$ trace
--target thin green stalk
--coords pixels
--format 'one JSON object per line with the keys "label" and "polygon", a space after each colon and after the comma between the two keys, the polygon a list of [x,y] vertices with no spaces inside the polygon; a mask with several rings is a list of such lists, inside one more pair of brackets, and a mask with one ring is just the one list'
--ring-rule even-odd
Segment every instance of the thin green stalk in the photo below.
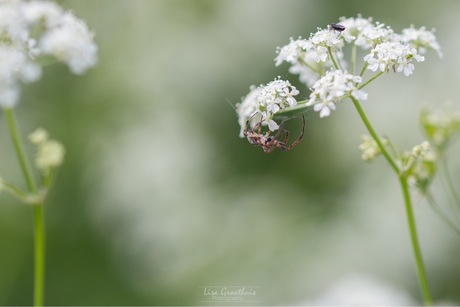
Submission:
{"label": "thin green stalk", "polygon": [[356,60],[357,48],[356,44],[353,44],[351,57],[352,69],[352,75],[355,75],[356,65]]}
{"label": "thin green stalk", "polygon": [[331,48],[329,47],[327,47],[328,52],[329,56],[331,59],[335,68],[338,70],[340,70],[340,69],[335,59],[332,54]]}
{"label": "thin green stalk", "polygon": [[437,203],[431,193],[428,193],[424,195],[426,198],[428,203],[436,214],[443,220],[454,233],[460,237],[460,229],[456,226],[454,224],[449,218],[442,210],[440,206]]}
{"label": "thin green stalk", "polygon": [[364,110],[358,100],[357,100],[352,96],[350,96],[351,99],[361,118],[367,129],[371,135],[378,145],[382,153],[389,163],[392,168],[395,172],[398,175],[400,171],[398,166],[396,162],[387,149],[376,132],[366,114]]}
{"label": "thin green stalk", "polygon": [[412,208],[412,203],[409,190],[407,175],[403,173],[393,157],[391,156],[373,127],[364,110],[361,106],[358,100],[351,96],[351,98],[364,124],[371,135],[378,145],[382,153],[394,171],[398,176],[402,191],[406,210],[409,229],[413,252],[417,270],[417,274],[422,295],[426,305],[431,305],[432,301],[428,285],[423,260],[416,230],[415,219]]}
{"label": "thin green stalk", "polygon": [[441,166],[442,168],[442,172],[447,183],[447,188],[450,193],[451,203],[453,207],[453,210],[455,213],[457,220],[460,214],[460,197],[458,194],[451,178],[447,164],[447,159],[443,158],[442,157]]}
{"label": "thin green stalk", "polygon": [[383,72],[379,72],[379,73],[375,75],[375,76],[371,78],[360,86],[359,85],[358,89],[362,89],[363,88],[373,81],[379,77],[383,74],[385,73]]}
{"label": "thin green stalk", "polygon": [[[44,283],[45,261],[45,232],[43,208],[42,203],[33,203],[34,219],[34,306],[43,306],[44,298]],[[19,131],[14,111],[12,108],[4,108],[4,112],[9,128],[16,154],[29,191],[32,195],[37,193],[37,188],[28,162],[19,136]]]}
{"label": "thin green stalk", "polygon": [[313,71],[320,75],[322,74],[322,72],[318,70],[313,66],[309,64],[305,61],[303,61],[300,57],[299,59],[299,63],[300,63],[305,66],[309,68]]}
{"label": "thin green stalk", "polygon": [[427,279],[420,247],[418,240],[414,214],[413,212],[407,177],[403,174],[399,175],[399,180],[403,194],[405,205],[409,229],[412,245],[416,266],[419,284],[425,304],[429,306],[432,305],[432,301],[429,288]]}
{"label": "thin green stalk", "polygon": [[9,128],[13,143],[19,162],[22,171],[28,188],[30,192],[34,194],[37,192],[37,188],[31,172],[30,167],[25,155],[21,141],[20,142],[19,132],[14,111],[12,108],[4,108],[4,112]]}
{"label": "thin green stalk", "polygon": [[34,275],[34,306],[43,306],[44,300],[44,287],[45,265],[45,227],[43,210],[43,206],[40,204],[33,206],[34,210],[34,225],[35,229],[34,246],[34,266],[35,270]]}
{"label": "thin green stalk", "polygon": [[361,78],[364,74],[368,66],[368,64],[366,61],[365,64],[364,64],[359,76],[361,76]]}

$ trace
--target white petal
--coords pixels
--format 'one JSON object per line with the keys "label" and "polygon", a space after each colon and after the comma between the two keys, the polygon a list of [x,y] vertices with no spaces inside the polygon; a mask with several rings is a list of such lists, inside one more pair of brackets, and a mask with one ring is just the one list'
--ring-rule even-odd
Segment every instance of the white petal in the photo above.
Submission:
{"label": "white petal", "polygon": [[320,114],[320,118],[327,117],[329,116],[331,112],[329,108],[326,106],[324,106],[321,110]]}
{"label": "white petal", "polygon": [[269,120],[267,123],[270,130],[273,131],[277,130],[279,129],[279,125],[274,121],[273,120]]}

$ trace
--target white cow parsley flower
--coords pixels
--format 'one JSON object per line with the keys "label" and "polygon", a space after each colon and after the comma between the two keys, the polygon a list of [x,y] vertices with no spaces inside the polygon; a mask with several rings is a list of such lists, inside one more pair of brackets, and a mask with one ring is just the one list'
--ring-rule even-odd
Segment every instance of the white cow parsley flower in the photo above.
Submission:
{"label": "white cow parsley flower", "polygon": [[343,41],[340,37],[336,32],[330,29],[318,29],[318,31],[310,36],[310,40],[313,45],[313,46],[318,47],[316,46],[331,47],[329,48],[339,49],[343,47]]}
{"label": "white cow parsley flower", "polygon": [[417,49],[418,53],[422,55],[426,54],[426,49],[432,49],[437,52],[438,56],[441,57],[443,56],[440,45],[439,45],[434,34],[435,30],[427,31],[425,27],[420,27],[422,28],[416,29],[412,24],[411,27],[402,30],[402,34],[400,37],[402,41],[409,44],[413,47]]}
{"label": "white cow parsley flower", "polygon": [[418,62],[424,61],[424,57],[418,54],[416,49],[397,41],[389,41],[376,45],[369,54],[364,57],[364,61],[368,62],[368,69],[374,71],[380,70],[382,72],[388,71],[391,67],[395,71],[399,72],[403,71],[406,76],[408,76],[413,73],[414,65],[411,63],[414,59]]}
{"label": "white cow parsley flower", "polygon": [[257,97],[261,91],[261,87],[251,86],[250,91],[243,99],[242,97],[242,102],[237,104],[236,109],[238,117],[238,122],[240,126],[240,132],[239,136],[244,139],[244,130],[248,123],[248,120],[250,120],[250,126],[253,128],[257,121],[260,121],[260,114],[257,119],[256,115],[258,108],[258,102]]}
{"label": "white cow parsley flower", "polygon": [[336,104],[347,96],[352,96],[356,99],[361,100],[367,100],[367,94],[357,88],[357,84],[362,83],[362,78],[359,76],[354,76],[339,70],[329,71],[329,72],[315,83],[312,88],[312,92],[306,106],[313,106],[314,110],[320,113],[320,117],[326,117],[330,115],[332,111],[336,109]]}
{"label": "white cow parsley flower", "polygon": [[59,142],[53,139],[49,139],[47,131],[42,128],[39,128],[29,135],[29,139],[31,143],[37,146],[37,151],[34,162],[36,167],[44,174],[47,175],[52,169],[56,168],[62,164],[64,159],[65,149],[63,145]]}
{"label": "white cow parsley flower", "polygon": [[76,74],[82,74],[96,63],[97,47],[93,40],[93,34],[83,22],[70,13],[65,11],[58,5],[49,1],[41,1],[5,0],[0,2],[0,107],[9,108],[16,106],[19,100],[20,82],[36,82],[41,76],[40,55],[50,55],[67,64],[72,72]]}
{"label": "white cow parsley flower", "polygon": [[62,17],[57,26],[46,32],[40,41],[40,46],[44,53],[47,54],[53,55],[59,60],[67,63],[70,69],[73,73],[81,75],[89,68],[95,65],[97,58],[97,48],[93,41],[94,34],[90,31],[84,22],[78,19],[70,13],[66,13]]}
{"label": "white cow parsley flower", "polygon": [[260,85],[258,88],[252,87],[250,92],[237,107],[238,118],[241,129],[240,130],[240,137],[244,137],[244,130],[249,121],[252,128],[257,122],[261,122],[265,125],[267,125],[271,132],[279,128],[278,124],[273,120],[273,116],[277,113],[290,107],[297,105],[297,100],[293,97],[299,94],[299,91],[287,81],[276,79],[265,85]]}
{"label": "white cow parsley flower", "polygon": [[311,42],[300,37],[296,40],[290,37],[290,43],[282,47],[277,47],[277,57],[275,58],[276,64],[274,65],[278,66],[282,64],[282,62],[287,62],[291,64],[295,64],[299,62],[299,60],[302,61],[304,56],[306,52],[312,48]]}
{"label": "white cow parsley flower", "polygon": [[289,81],[285,81],[280,79],[276,79],[272,81],[265,86],[261,87],[261,92],[257,96],[258,112],[261,113],[263,122],[266,123],[271,131],[275,131],[279,128],[278,124],[273,120],[273,116],[281,110],[297,105],[297,100],[293,97],[299,94],[299,92],[295,87],[291,85]]}
{"label": "white cow parsley flower", "polygon": [[[395,33],[391,27],[379,22],[373,22],[372,18],[364,18],[359,15],[355,18],[340,18],[339,23],[332,23],[325,29],[320,28],[307,39],[300,37],[296,39],[290,38],[289,44],[277,48],[275,62],[276,67],[285,62],[290,63],[289,72],[298,75],[301,82],[311,89],[311,93],[307,102],[302,101],[300,106],[293,111],[300,115],[305,107],[311,107],[318,112],[321,118],[329,116],[336,108],[337,104],[345,98],[350,97],[354,100],[367,100],[367,93],[361,89],[366,86],[388,71],[401,72],[406,76],[411,75],[415,68],[414,64],[425,60],[424,55],[428,49],[433,49],[442,57],[441,49],[434,35],[434,30],[428,31],[423,27],[418,29],[413,26],[403,30],[401,34]],[[252,88],[250,92],[238,106],[239,123],[241,128],[239,136],[244,137],[244,129],[265,126],[272,132],[280,129],[278,125],[274,120],[276,114],[286,109],[295,107],[298,103],[295,97],[300,92],[288,82],[278,78],[266,85]],[[347,43],[351,45],[351,58],[347,64],[344,50]],[[367,54],[358,58],[358,48],[364,50]],[[377,72],[372,76],[365,75],[366,71]],[[359,67],[364,67],[359,74],[355,75]],[[366,159],[370,159],[373,153],[366,155]],[[359,58],[364,62],[364,66],[358,62]],[[351,70],[351,74],[346,71]]]}
{"label": "white cow parsley flower", "polygon": [[[361,37],[363,32],[367,33],[369,29],[374,28],[374,24],[372,22],[372,18],[365,19],[360,16],[356,18],[343,18],[345,17],[340,18],[340,24],[344,26],[345,30],[341,34],[346,42],[350,43],[354,41],[359,37],[360,39],[357,41],[366,41]],[[367,47],[366,45],[362,47]]]}

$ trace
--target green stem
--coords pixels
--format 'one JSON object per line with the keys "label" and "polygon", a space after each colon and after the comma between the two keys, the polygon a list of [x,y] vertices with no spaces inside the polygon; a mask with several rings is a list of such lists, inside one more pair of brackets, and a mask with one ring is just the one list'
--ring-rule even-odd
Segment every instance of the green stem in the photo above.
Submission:
{"label": "green stem", "polygon": [[398,177],[403,194],[407,217],[410,235],[414,257],[417,269],[417,274],[422,295],[426,305],[431,305],[432,301],[428,285],[423,260],[416,230],[415,219],[412,208],[412,203],[410,195],[407,176],[400,168],[393,157],[390,154],[373,127],[365,112],[361,106],[358,100],[351,96],[351,98],[364,124],[371,135],[378,145],[382,153]]}
{"label": "green stem", "polygon": [[[45,226],[42,202],[33,204],[34,218],[34,306],[43,306],[44,296],[45,246]],[[31,194],[37,194],[37,187],[33,178],[33,176],[19,137],[19,131],[14,111],[12,108],[3,108],[4,112],[9,128],[16,154],[27,185],[28,189]]]}
{"label": "green stem", "polygon": [[403,174],[399,175],[399,180],[403,194],[405,205],[409,229],[412,245],[416,266],[420,289],[424,300],[425,304],[429,306],[432,305],[432,301],[429,288],[427,279],[420,247],[418,240],[414,214],[413,212],[407,177]]}
{"label": "green stem", "polygon": [[447,186],[448,192],[450,192],[451,197],[451,201],[449,202],[453,205],[453,209],[457,218],[459,217],[460,202],[460,198],[453,183],[452,178],[451,178],[447,164],[447,160],[443,157],[441,160],[442,171],[446,182],[447,182]]}
{"label": "green stem", "polygon": [[371,135],[378,145],[382,153],[385,157],[396,174],[400,173],[399,167],[394,159],[388,151],[387,149],[373,127],[364,110],[360,104],[358,100],[357,100],[352,96],[350,96],[350,97],[354,104],[361,118],[367,129]]}
{"label": "green stem", "polygon": [[373,81],[379,77],[383,74],[385,73],[383,72],[379,72],[379,73],[375,75],[375,76],[371,78],[360,86],[359,85],[358,89],[362,89],[363,88]]}
{"label": "green stem", "polygon": [[352,75],[355,75],[356,65],[356,60],[357,48],[356,44],[353,44],[352,51],[351,59],[352,65]]}
{"label": "green stem", "polygon": [[361,78],[364,74],[368,66],[368,64],[366,61],[365,64],[363,66],[362,70],[361,70],[360,74]]}
{"label": "green stem", "polygon": [[30,167],[26,158],[20,139],[19,134],[19,130],[16,121],[14,110],[10,108],[5,108],[4,112],[9,128],[13,143],[19,162],[22,171],[28,188],[30,192],[34,194],[37,192],[37,188],[31,172]]}
{"label": "green stem", "polygon": [[44,286],[45,264],[45,227],[43,210],[43,206],[40,204],[33,206],[34,210],[34,224],[35,228],[34,247],[34,255],[35,253],[34,262],[35,271],[34,276],[34,306],[43,306],[44,298]]}
{"label": "green stem", "polygon": [[328,52],[329,56],[331,59],[335,68],[338,70],[340,70],[340,69],[335,59],[332,54],[331,48],[329,47],[327,47]]}
{"label": "green stem", "polygon": [[426,198],[428,203],[436,214],[443,220],[454,233],[460,237],[460,229],[456,226],[455,225],[442,210],[440,206],[437,203],[431,193],[428,193],[424,195]]}

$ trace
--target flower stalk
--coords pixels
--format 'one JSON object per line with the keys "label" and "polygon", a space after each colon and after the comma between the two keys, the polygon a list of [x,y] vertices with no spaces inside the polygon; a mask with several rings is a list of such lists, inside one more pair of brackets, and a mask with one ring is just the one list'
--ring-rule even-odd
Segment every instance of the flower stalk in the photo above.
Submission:
{"label": "flower stalk", "polygon": [[[346,98],[350,98],[361,119],[371,136],[363,136],[363,142],[360,147],[363,159],[369,161],[382,154],[399,180],[406,211],[407,220],[420,289],[425,304],[431,305],[432,301],[418,238],[409,185],[416,187],[424,195],[428,195],[428,188],[435,175],[439,158],[454,131],[460,131],[460,116],[458,120],[443,116],[431,116],[428,112],[422,113],[422,120],[428,139],[409,151],[399,152],[390,139],[380,138],[360,103],[369,97],[362,89],[383,75],[389,73],[401,73],[408,77],[413,74],[416,63],[423,62],[428,49],[434,50],[442,58],[442,53],[433,31],[428,31],[425,27],[417,28],[412,26],[397,33],[390,27],[378,22],[374,23],[371,18],[365,19],[360,16],[356,18],[340,18],[340,24],[332,24],[326,29],[319,29],[308,38],[291,39],[288,45],[278,47],[274,65],[278,66],[285,62],[290,64],[290,73],[299,75],[299,79],[310,91],[309,99],[298,101],[291,96],[299,94],[298,90],[290,85],[289,81],[278,81],[289,85],[287,90],[276,89],[272,95],[262,95],[266,90],[266,86],[251,87],[251,91],[238,106],[237,111],[241,128],[240,137],[247,137],[247,127],[252,123],[251,127],[257,126],[259,132],[252,132],[247,140],[254,145],[254,138],[266,140],[273,144],[283,143],[278,137],[283,133],[277,132],[290,117],[284,116],[290,112],[302,113],[310,108],[319,113],[320,118],[329,117]],[[344,47],[347,43],[351,45],[351,75],[347,70],[349,66],[344,60]],[[364,53],[362,66],[357,63],[359,49]],[[374,73],[371,77],[364,78],[365,74],[369,70]],[[264,142],[256,143],[267,153]],[[288,95],[290,100],[289,104],[284,103]],[[274,120],[283,120],[279,126]],[[262,125],[269,127],[262,131]],[[297,145],[298,139],[290,148]],[[272,113],[267,116],[267,109]],[[269,104],[276,106],[268,108]],[[334,29],[340,31],[338,35]]]}
{"label": "flower stalk", "polygon": [[[32,204],[34,216],[34,306],[43,306],[44,300],[45,270],[45,227],[43,207],[43,201],[38,201]],[[16,154],[19,163],[30,194],[35,195],[37,194],[37,187],[20,139],[19,132],[14,109],[5,107],[4,112],[6,118]]]}
{"label": "flower stalk", "polygon": [[366,114],[359,101],[352,97],[351,98],[356,109],[368,131],[378,146],[381,152],[395,173],[398,177],[403,196],[405,207],[412,248],[417,271],[420,289],[425,303],[427,306],[432,305],[432,301],[427,279],[426,273],[416,228],[415,217],[413,211],[408,182],[408,174],[402,170],[396,161],[389,152],[376,132],[372,124]]}

